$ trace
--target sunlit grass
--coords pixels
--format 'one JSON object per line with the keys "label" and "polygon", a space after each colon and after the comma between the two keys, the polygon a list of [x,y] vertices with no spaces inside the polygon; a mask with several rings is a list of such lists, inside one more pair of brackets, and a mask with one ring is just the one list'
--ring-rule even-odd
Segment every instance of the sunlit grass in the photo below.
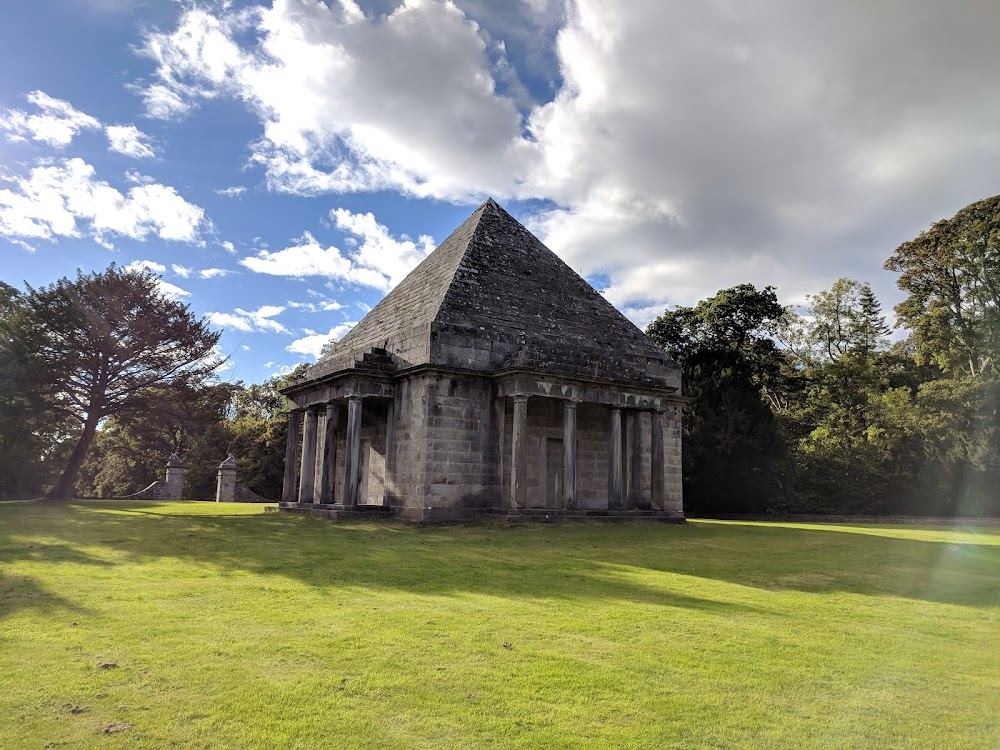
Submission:
{"label": "sunlit grass", "polygon": [[[681,527],[649,524],[413,527],[390,523],[332,523],[262,512],[262,507],[203,503],[83,503],[65,507],[0,503],[0,747],[305,748],[348,747],[994,747],[1000,736],[1000,529],[981,529],[693,522]],[[113,735],[103,731],[113,723],[133,725]]]}

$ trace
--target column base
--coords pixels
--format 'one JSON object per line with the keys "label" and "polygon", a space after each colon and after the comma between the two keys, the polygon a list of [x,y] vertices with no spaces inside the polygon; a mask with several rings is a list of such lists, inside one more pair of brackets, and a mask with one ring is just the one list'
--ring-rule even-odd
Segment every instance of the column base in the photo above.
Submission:
{"label": "column base", "polygon": [[500,507],[476,508],[443,508],[369,505],[349,506],[337,504],[283,503],[267,507],[267,511],[305,514],[332,520],[344,520],[354,518],[377,519],[397,518],[416,523],[439,523],[472,522],[479,520],[499,520],[511,523],[574,521],[621,522],[638,521],[681,524],[686,522],[685,516],[670,511],[629,509],[622,510],[608,509],[578,509],[574,510],[535,508],[515,509]]}

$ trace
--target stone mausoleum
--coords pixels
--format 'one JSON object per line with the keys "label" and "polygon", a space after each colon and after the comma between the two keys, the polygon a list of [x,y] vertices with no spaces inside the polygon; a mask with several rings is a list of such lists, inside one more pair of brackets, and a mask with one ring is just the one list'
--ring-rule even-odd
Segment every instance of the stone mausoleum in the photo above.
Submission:
{"label": "stone mausoleum", "polygon": [[488,199],[301,379],[285,390],[296,406],[291,413],[281,509],[336,517],[360,513],[382,513],[416,521],[462,520],[489,513],[510,516],[637,516],[682,521],[680,407],[682,402],[680,368],[585,281],[494,201]]}

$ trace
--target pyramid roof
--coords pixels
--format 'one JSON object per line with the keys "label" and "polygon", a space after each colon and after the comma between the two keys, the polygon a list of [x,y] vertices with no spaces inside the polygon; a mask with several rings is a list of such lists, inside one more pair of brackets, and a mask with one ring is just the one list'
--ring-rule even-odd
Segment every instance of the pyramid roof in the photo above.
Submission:
{"label": "pyramid roof", "polygon": [[527,367],[578,376],[651,385],[680,386],[679,367],[639,329],[497,203],[489,198],[425,259],[306,374],[307,382],[355,367],[367,360],[391,359],[392,369],[400,370],[419,365],[434,365],[492,372],[515,367]]}

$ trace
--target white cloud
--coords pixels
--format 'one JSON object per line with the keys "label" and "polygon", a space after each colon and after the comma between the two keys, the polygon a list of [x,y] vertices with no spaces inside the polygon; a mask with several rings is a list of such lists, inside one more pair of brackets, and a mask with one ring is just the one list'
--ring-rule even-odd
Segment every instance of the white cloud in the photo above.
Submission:
{"label": "white cloud", "polygon": [[166,266],[151,260],[135,260],[121,268],[126,271],[130,271],[149,270],[156,274],[161,275],[166,272]]}
{"label": "white cloud", "polygon": [[109,125],[104,129],[109,142],[109,150],[127,156],[138,159],[151,158],[156,157],[156,150],[149,142],[150,137],[133,125]]}
{"label": "white cloud", "polygon": [[[286,301],[286,307],[293,309],[300,309],[312,313],[338,311],[344,308],[344,305],[334,300],[328,300],[324,299],[317,303],[305,302]],[[308,290],[307,291],[312,292],[315,290]]]}
{"label": "white cloud", "polygon": [[236,249],[234,245],[231,241],[224,241],[220,244],[228,253],[232,254],[236,254]]}
{"label": "white cloud", "polygon": [[387,288],[394,287],[428,254],[434,249],[434,239],[426,235],[419,237],[417,243],[405,237],[400,240],[393,239],[385,226],[377,222],[373,213],[357,214],[338,208],[331,211],[331,217],[335,220],[337,228],[349,233],[362,240],[361,246],[352,259],[355,264],[362,267],[376,269],[388,277]]}
{"label": "white cloud", "polygon": [[127,170],[125,173],[125,178],[130,184],[148,185],[156,182],[155,178],[147,175],[144,175],[135,170]]}
{"label": "white cloud", "polygon": [[241,197],[248,189],[244,186],[234,186],[223,189],[218,189],[214,191],[216,194],[227,197]]}
{"label": "white cloud", "polygon": [[247,318],[241,315],[219,312],[211,312],[206,315],[206,319],[212,324],[221,328],[232,328],[244,332],[251,332],[255,330],[252,322]]}
{"label": "white cloud", "polygon": [[172,272],[177,275],[183,278],[188,278],[191,273],[191,269],[180,265],[173,264],[171,267]]}
{"label": "white cloud", "polygon": [[231,274],[233,271],[217,268],[209,268],[198,271],[198,275],[203,279],[209,279],[221,277]]}
{"label": "white cloud", "polygon": [[372,213],[357,214],[341,209],[335,209],[330,213],[338,228],[359,238],[361,243],[358,249],[347,255],[334,246],[324,248],[308,231],[300,240],[300,244],[273,252],[261,250],[257,255],[240,260],[241,264],[258,273],[299,278],[319,276],[387,291],[393,287],[415,267],[434,247],[433,237],[421,236],[417,243],[407,238],[394,239],[384,225],[378,223]]}
{"label": "white cloud", "polygon": [[173,284],[166,282],[161,279],[158,283],[160,292],[165,296],[171,299],[178,300],[190,296],[191,293]]}
{"label": "white cloud", "polygon": [[[149,260],[134,260],[121,268],[126,271],[148,270],[160,277],[166,270],[166,266],[157,262]],[[169,299],[175,300],[179,300],[190,296],[190,292],[183,289],[160,278],[158,281],[159,292]]]}
{"label": "white cloud", "polygon": [[212,13],[202,8],[187,9],[174,32],[148,32],[141,51],[157,65],[151,81],[136,86],[150,116],[170,118],[185,115],[203,99],[225,94],[246,101],[262,120],[263,134],[253,146],[252,161],[266,168],[268,184],[278,190],[307,194],[390,188],[416,195],[461,198],[487,190],[506,192],[509,185],[527,176],[527,165],[536,158],[537,144],[522,135],[522,116],[512,99],[498,94],[486,43],[477,25],[453,4],[427,0],[407,0],[386,17],[366,16],[352,0],[327,5],[299,0],[276,0],[270,8]]}
{"label": "white cloud", "polygon": [[0,235],[8,238],[47,239],[88,236],[108,248],[115,236],[145,241],[150,235],[165,240],[193,243],[199,241],[201,228],[207,224],[203,209],[186,201],[171,187],[156,183],[133,186],[125,195],[97,177],[93,167],[79,158],[44,163],[33,169],[28,177],[10,177],[6,181],[13,184],[13,189],[0,189]]}
{"label": "white cloud", "polygon": [[317,360],[324,346],[331,341],[337,341],[349,332],[358,322],[354,321],[341,324],[332,328],[326,334],[309,332],[307,336],[297,339],[287,346],[286,351],[311,357]]}
{"label": "white cloud", "polygon": [[38,109],[38,113],[30,114],[21,110],[11,109],[0,111],[0,130],[8,131],[8,141],[24,140],[28,137],[34,140],[56,148],[66,147],[81,130],[101,128],[101,124],[97,119],[74,108],[69,102],[51,97],[38,89],[26,96],[27,100]]}
{"label": "white cloud", "polygon": [[[473,1],[406,0],[387,16],[363,11],[351,0],[328,4],[302,0],[273,0],[269,7],[235,11],[227,4],[184,11],[176,31],[148,33],[143,48],[157,67],[142,90],[149,113],[175,116],[214,96],[243,100],[260,121],[261,135],[252,145],[252,162],[264,168],[270,188],[304,194],[390,189],[417,196],[462,201],[488,193],[502,199],[544,199],[530,225],[579,272],[608,277],[608,299],[634,312],[695,300],[736,282],[775,283],[789,299],[822,287],[841,274],[872,277],[895,246],[968,202],[996,192],[995,164],[1000,157],[999,49],[992,32],[1000,23],[1000,4],[969,0],[959,12],[947,5],[893,0],[875,4],[851,0],[821,6],[778,0],[754,4],[637,0],[627,3],[568,0],[565,5],[531,0],[527,23],[543,25],[547,34],[522,33],[546,47],[556,25],[552,100],[533,104],[519,91],[503,46],[520,33],[493,4]],[[370,265],[308,236],[297,246],[243,261],[275,274],[286,259],[293,275],[316,275],[385,289],[399,274],[393,263]],[[876,291],[887,298],[895,294],[887,275]]]}
{"label": "white cloud", "polygon": [[291,333],[286,327],[273,319],[287,308],[280,306],[274,306],[264,305],[253,312],[238,308],[233,313],[215,312],[208,313],[206,317],[211,324],[224,328],[232,328],[245,333],[256,332]]}

